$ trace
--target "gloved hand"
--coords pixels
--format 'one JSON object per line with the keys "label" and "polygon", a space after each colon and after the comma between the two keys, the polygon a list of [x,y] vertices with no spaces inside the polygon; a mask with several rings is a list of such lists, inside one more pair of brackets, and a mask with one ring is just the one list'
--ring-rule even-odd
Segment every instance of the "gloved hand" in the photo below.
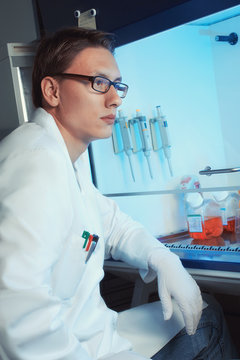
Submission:
{"label": "gloved hand", "polygon": [[148,262],[149,266],[157,273],[158,285],[158,291],[162,306],[164,319],[167,320],[171,318],[173,311],[173,307],[171,297],[173,297],[177,303],[182,313],[184,319],[186,330],[189,335],[193,335],[195,332],[202,313],[202,299],[200,289],[195,281],[183,267],[178,256],[174,254],[167,249],[155,248],[149,257]]}

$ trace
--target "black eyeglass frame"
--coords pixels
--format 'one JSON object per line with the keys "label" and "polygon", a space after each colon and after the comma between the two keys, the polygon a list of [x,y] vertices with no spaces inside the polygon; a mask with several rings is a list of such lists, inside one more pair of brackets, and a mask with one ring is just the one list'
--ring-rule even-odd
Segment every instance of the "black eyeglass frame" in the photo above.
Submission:
{"label": "black eyeglass frame", "polygon": [[[125,98],[126,95],[129,87],[128,86],[128,85],[124,83],[111,81],[111,80],[103,76],[98,75],[96,76],[91,76],[78,74],[66,73],[56,73],[50,76],[53,76],[51,77],[57,76],[73,79],[84,79],[91,82],[91,87],[92,85],[93,90],[102,93],[107,93],[112,85],[117,90],[118,90],[118,86],[124,85],[125,89],[123,92],[123,96],[120,96],[120,98]],[[108,89],[106,91],[102,91],[94,88],[94,82],[96,78],[101,78],[107,80],[109,83]]]}

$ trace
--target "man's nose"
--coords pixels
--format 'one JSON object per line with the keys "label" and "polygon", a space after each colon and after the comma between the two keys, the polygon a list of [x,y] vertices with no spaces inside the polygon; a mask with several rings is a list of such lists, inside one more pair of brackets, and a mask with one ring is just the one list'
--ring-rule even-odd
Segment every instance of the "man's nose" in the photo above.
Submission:
{"label": "man's nose", "polygon": [[122,104],[122,100],[118,94],[118,93],[114,86],[112,85],[111,85],[108,91],[105,95],[106,97],[106,101],[107,107],[118,107]]}

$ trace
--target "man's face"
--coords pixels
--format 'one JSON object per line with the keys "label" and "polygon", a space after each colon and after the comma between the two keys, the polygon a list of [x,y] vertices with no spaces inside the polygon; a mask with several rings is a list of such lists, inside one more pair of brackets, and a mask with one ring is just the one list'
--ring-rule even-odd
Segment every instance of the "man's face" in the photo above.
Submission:
{"label": "man's face", "polygon": [[[72,138],[73,142],[88,145],[92,140],[106,138],[111,136],[113,125],[117,107],[121,105],[121,99],[112,85],[107,93],[99,93],[92,89],[90,81],[61,78],[59,81],[59,103],[55,110],[54,117],[59,128],[63,135],[66,134],[68,138]],[[107,49],[101,47],[97,48],[86,48],[77,55],[72,63],[64,72],[69,73],[94,76],[99,75],[106,77],[113,81],[121,81],[120,73],[114,57]]]}

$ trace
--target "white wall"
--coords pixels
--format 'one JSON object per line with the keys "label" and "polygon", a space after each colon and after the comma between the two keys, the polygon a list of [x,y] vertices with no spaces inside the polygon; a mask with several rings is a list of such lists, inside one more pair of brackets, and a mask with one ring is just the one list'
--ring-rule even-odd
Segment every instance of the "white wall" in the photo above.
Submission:
{"label": "white wall", "polygon": [[112,197],[118,204],[122,211],[128,214],[145,226],[154,236],[165,235],[174,232],[178,232],[187,229],[183,200],[183,196],[178,194],[167,194],[163,195],[156,195],[134,196]]}
{"label": "white wall", "polygon": [[[199,170],[208,165],[216,169],[240,165],[238,161],[238,152],[240,145],[238,139],[240,131],[239,118],[240,81],[239,58],[240,43],[234,47],[228,44],[216,43],[215,36],[218,31],[226,35],[235,30],[240,36],[240,21],[238,17],[209,26],[195,25],[185,25],[148,38],[148,41],[142,40],[120,47],[115,53],[124,80],[129,86],[129,93],[123,101],[122,110],[129,118],[134,116],[135,110],[140,108],[142,112],[148,119],[156,115],[154,110],[157,105],[161,106],[167,118],[172,146],[172,159],[174,178],[170,177],[166,161],[161,150],[151,155],[154,179],[149,176],[146,160],[142,154],[131,155],[136,178],[136,183],[132,180],[127,157],[124,153],[117,155],[113,153],[111,139],[97,141],[93,144],[94,156],[98,178],[98,184],[101,191],[107,194],[176,189],[182,176],[188,174],[197,174],[203,187],[227,186],[239,184],[239,173],[233,182],[229,180],[230,176],[222,175],[207,177],[198,175]],[[186,228],[182,196],[171,194],[164,195],[146,195],[113,197],[123,210],[145,225],[155,235],[178,231]],[[207,198],[211,193],[205,193]]]}
{"label": "white wall", "polygon": [[[201,26],[185,25],[121,47],[117,49],[116,56],[124,81],[129,84],[129,93],[123,101],[122,110],[129,118],[134,116],[135,110],[140,108],[142,113],[149,118],[156,116],[155,107],[160,104],[168,121],[170,138],[172,146],[172,164],[174,177],[170,176],[168,166],[162,150],[151,153],[151,161],[154,178],[150,179],[146,160],[142,153],[133,155],[132,159],[136,180],[135,184],[132,180],[127,157],[123,154],[113,155],[111,139],[96,142],[92,145],[95,150],[95,159],[98,177],[99,188],[105,193],[175,189],[183,175],[192,174],[198,175],[199,170],[204,169],[208,164],[217,169],[226,166],[223,142],[223,136],[221,124],[219,120],[219,107],[216,89],[215,75],[210,37],[201,35]],[[202,187],[225,186],[225,180],[212,177],[201,177]],[[112,178],[106,178],[105,173],[112,172]],[[103,162],[103,156],[109,160]]]}

